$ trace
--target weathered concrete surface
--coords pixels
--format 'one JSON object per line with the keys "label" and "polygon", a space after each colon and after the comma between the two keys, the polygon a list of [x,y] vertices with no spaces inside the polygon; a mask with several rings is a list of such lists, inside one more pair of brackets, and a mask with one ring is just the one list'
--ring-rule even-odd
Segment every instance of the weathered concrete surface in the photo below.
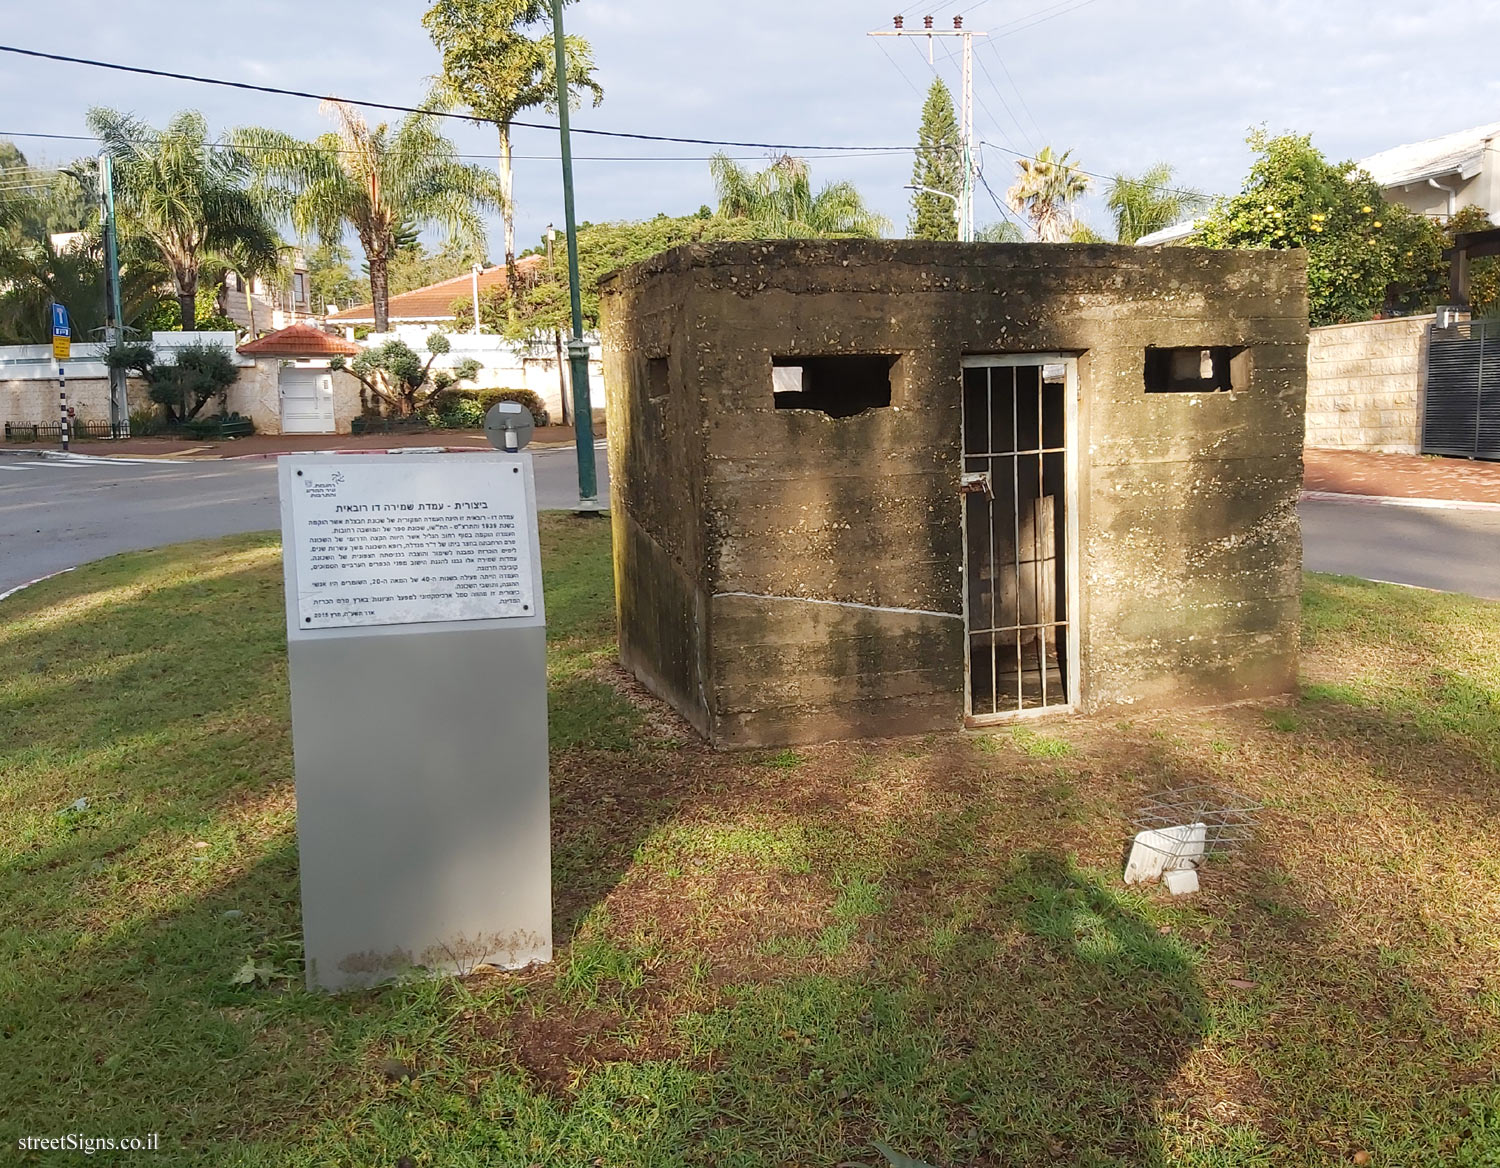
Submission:
{"label": "weathered concrete surface", "polygon": [[[1294,685],[1300,541],[1296,517],[1307,366],[1305,268],[1302,254],[1069,246],[790,241],[684,247],[617,274],[603,291],[605,362],[612,385],[610,423],[622,654],[627,665],[720,745],[775,744],[956,726],[962,721],[964,654],[961,505],[962,357],[969,354],[1062,353],[1078,356],[1081,687],[1083,706],[1216,701],[1289,689]],[[772,358],[840,354],[891,355],[891,406],[844,418],[774,407]],[[1145,394],[1145,347],[1249,347],[1251,385],[1235,394]]]}

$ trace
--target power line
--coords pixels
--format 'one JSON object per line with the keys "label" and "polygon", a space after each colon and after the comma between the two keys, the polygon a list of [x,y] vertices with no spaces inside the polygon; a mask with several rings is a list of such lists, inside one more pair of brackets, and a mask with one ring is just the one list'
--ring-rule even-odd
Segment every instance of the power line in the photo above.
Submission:
{"label": "power line", "polygon": [[[1106,182],[1113,182],[1115,177],[1087,170],[1072,163],[1061,166],[1065,170],[1080,174]],[[981,141],[981,145],[988,146],[1014,156],[1019,160],[1034,162],[1042,161],[1034,156],[1027,155],[996,143]],[[1156,187],[1161,192],[1212,199],[1219,196],[1208,195],[1203,192],[1186,188]],[[1061,165],[1056,158],[1049,160],[1050,165]]]}
{"label": "power line", "polygon": [[[1097,0],[1081,0],[1081,2],[1058,5],[1051,9],[1045,9],[1031,15],[1039,18],[1032,20],[1028,17],[1019,18],[1007,26],[1003,26],[994,32],[996,37],[1012,35],[1029,29],[1047,21],[1089,5]],[[1031,23],[1021,23],[1029,19]]]}
{"label": "power line", "polygon": [[[493,119],[446,110],[348,98],[230,80],[95,60],[0,44],[0,51],[33,58],[136,74],[269,94],[321,101],[339,101],[345,104],[366,108],[439,117],[475,123],[499,124]],[[838,146],[722,140],[573,127],[572,133],[614,138],[684,144],[805,152],[890,152],[915,150],[913,146]],[[510,126],[558,133],[558,125],[512,120]]]}
{"label": "power line", "polygon": [[[1016,95],[1021,106],[1028,119],[1036,131],[1039,138],[1032,140],[1033,149],[1037,149],[1039,141],[1045,140],[1046,136],[1039,123],[1032,112],[1021,88],[1017,85],[996,42],[992,41],[989,44],[1004,75],[1011,88]],[[985,68],[986,77],[991,76]],[[1024,133],[1022,137],[1030,137]]]}
{"label": "power line", "polygon": [[1020,220],[1004,202],[998,197],[990,186],[981,167],[978,173],[980,183],[995,205],[1001,212],[1003,217],[1015,223],[1020,230],[1024,233],[1029,229],[1027,224]]}
{"label": "power line", "polygon": [[[575,155],[574,160],[638,162],[664,161],[668,162],[709,161],[716,155]],[[94,136],[0,130],[0,138],[29,138],[98,143]],[[837,158],[881,157],[911,153],[911,147],[842,152]],[[229,149],[245,152],[275,149],[270,147],[220,142],[204,143],[208,149]],[[362,152],[351,148],[308,146],[308,150],[319,153],[355,154]],[[558,161],[559,154],[513,154],[514,160]],[[458,153],[454,157],[467,160],[491,160],[495,155],[487,153]],[[52,175],[66,173],[60,169],[26,167],[40,174]],[[755,161],[763,155],[730,156],[738,161]],[[144,144],[145,140],[130,139],[131,144]],[[4,178],[4,168],[0,168],[0,178]]]}

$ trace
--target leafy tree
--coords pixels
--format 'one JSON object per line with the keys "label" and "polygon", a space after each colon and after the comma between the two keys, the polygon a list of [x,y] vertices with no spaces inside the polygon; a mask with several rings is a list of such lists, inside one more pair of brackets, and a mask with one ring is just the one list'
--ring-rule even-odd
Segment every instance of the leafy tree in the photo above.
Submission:
{"label": "leafy tree", "polygon": [[451,372],[441,370],[434,378],[430,369],[437,357],[452,350],[450,340],[442,333],[435,333],[427,338],[428,357],[425,362],[404,340],[392,339],[376,348],[364,350],[350,362],[338,356],[329,362],[332,369],[345,369],[360,381],[366,393],[381,402],[399,417],[411,416],[434,395],[448,389],[461,380],[473,380],[482,367],[473,358],[463,362]]}
{"label": "leafy tree", "polygon": [[[759,238],[750,221],[717,218],[705,207],[696,216],[672,217],[663,214],[640,222],[584,223],[577,229],[582,304],[585,328],[592,329],[598,324],[598,282],[607,274],[683,244]],[[517,341],[571,330],[570,290],[566,263],[558,255],[551,266],[542,269],[513,297],[510,289],[492,289],[480,299],[482,324]],[[467,297],[456,299],[453,306],[459,329],[472,327],[472,304]]]}
{"label": "leafy tree", "polygon": [[388,331],[389,272],[402,231],[433,224],[441,226],[448,236],[483,253],[485,236],[479,210],[497,208],[499,199],[495,178],[481,168],[460,162],[453,144],[438,131],[436,118],[429,114],[411,114],[393,129],[383,123],[371,127],[351,106],[331,100],[323,105],[340,127],[308,143],[266,128],[246,128],[234,132],[234,142],[250,152],[257,175],[257,186],[290,221],[301,238],[316,235],[325,245],[339,242],[346,224],[353,229],[366,256],[377,332]]}
{"label": "leafy tree", "polygon": [[[46,236],[20,239],[0,264],[0,343],[45,344],[51,340],[51,303],[56,302],[68,306],[75,338],[88,339],[102,335],[105,323],[104,254],[98,233],[89,232],[81,241],[58,250]],[[169,277],[151,248],[138,240],[126,240],[121,249],[121,304],[125,327],[147,332],[162,298],[159,290]]]}
{"label": "leafy tree", "polygon": [[1008,219],[1003,219],[980,228],[977,232],[975,237],[977,242],[999,243],[1017,243],[1024,242],[1024,234],[1020,226]]}
{"label": "leafy tree", "polygon": [[1104,238],[1087,223],[1081,220],[1074,219],[1070,225],[1067,241],[1076,244],[1090,244],[1107,242]]}
{"label": "leafy tree", "polygon": [[832,182],[813,194],[807,161],[788,155],[780,156],[765,171],[751,172],[721,152],[712,158],[710,168],[719,200],[718,213],[722,218],[745,221],[758,238],[876,238],[890,225],[886,219],[867,207],[856,188],[849,182]]}
{"label": "leafy tree", "polygon": [[342,309],[369,301],[368,281],[356,277],[350,267],[351,253],[341,242],[321,243],[306,253],[307,270],[312,304],[318,309],[328,305],[336,305]]}
{"label": "leafy tree", "polygon": [[1149,168],[1138,177],[1118,173],[1112,180],[1106,196],[1106,203],[1115,219],[1117,243],[1133,244],[1142,237],[1184,221],[1204,208],[1208,201],[1201,192],[1190,188],[1172,187],[1173,170],[1169,163],[1161,162]]}
{"label": "leafy tree", "polygon": [[114,161],[117,211],[122,236],[131,233],[152,241],[173,281],[185,329],[192,329],[201,267],[207,254],[238,248],[271,263],[281,245],[262,201],[246,188],[250,172],[242,153],[210,144],[205,119],[195,111],[182,111],[160,132],[130,115],[97,106],[88,112],[87,122]]}
{"label": "leafy tree", "polygon": [[[956,210],[962,182],[962,146],[951,94],[941,79],[934,79],[923,107],[918,146],[914,163],[912,185],[921,189],[913,191],[911,201],[912,212],[908,227],[910,238],[932,240],[957,240],[959,234]],[[945,192],[948,197],[931,192],[935,191]]]}
{"label": "leafy tree", "polygon": [[[555,113],[557,108],[556,60],[548,0],[438,0],[422,19],[443,59],[435,93],[438,100],[465,106],[477,118],[495,123],[499,140],[500,203],[504,222],[504,256],[512,271],[515,249],[511,128],[513,120],[525,110],[540,107]],[[587,93],[598,107],[604,94],[595,78],[591,46],[582,37],[566,36],[565,56],[570,105],[575,108]]]}
{"label": "leafy tree", "polygon": [[1217,204],[1191,240],[1201,246],[1308,250],[1309,317],[1313,326],[1369,319],[1379,310],[1392,311],[1431,300],[1435,272],[1439,266],[1441,232],[1426,219],[1384,199],[1376,181],[1349,162],[1331,164],[1311,143],[1310,136],[1286,135],[1274,137],[1257,130],[1247,139],[1258,155],[1240,195]]}
{"label": "leafy tree", "polygon": [[1051,146],[1044,146],[1034,158],[1022,158],[1017,161],[1018,177],[1006,194],[1007,204],[1015,211],[1026,216],[1041,242],[1060,242],[1069,239],[1073,229],[1072,203],[1088,190],[1089,179],[1070,159],[1070,150],[1056,155]]}
{"label": "leafy tree", "polygon": [[164,407],[169,421],[179,423],[192,420],[208,402],[216,399],[222,413],[228,388],[237,380],[239,372],[228,350],[217,344],[200,342],[173,349],[173,363],[163,363],[151,345],[146,343],[129,343],[118,345],[105,355],[107,366],[141,374],[148,384],[148,396]]}

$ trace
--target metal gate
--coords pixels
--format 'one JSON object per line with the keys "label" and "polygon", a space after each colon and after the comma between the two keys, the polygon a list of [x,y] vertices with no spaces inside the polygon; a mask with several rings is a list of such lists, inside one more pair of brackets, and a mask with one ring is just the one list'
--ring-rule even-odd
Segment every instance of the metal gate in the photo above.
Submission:
{"label": "metal gate", "polygon": [[1047,355],[972,357],[963,359],[963,458],[966,661],[966,717],[973,724],[1075,708],[1079,699],[1077,600],[1076,417],[1077,383],[1076,362],[1070,357]]}
{"label": "metal gate", "polygon": [[1422,453],[1500,460],[1500,320],[1473,320],[1440,327],[1435,324],[1429,327],[1426,377],[1422,423]]}

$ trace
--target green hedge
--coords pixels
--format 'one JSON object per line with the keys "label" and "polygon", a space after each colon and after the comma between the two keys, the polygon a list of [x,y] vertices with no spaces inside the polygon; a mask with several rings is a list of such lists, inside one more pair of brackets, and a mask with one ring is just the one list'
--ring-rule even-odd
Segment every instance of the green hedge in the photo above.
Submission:
{"label": "green hedge", "polygon": [[484,418],[491,407],[502,400],[520,403],[530,411],[537,426],[549,426],[551,419],[545,404],[539,395],[526,389],[449,389],[436,394],[429,400],[423,413],[434,421],[429,423],[439,428],[474,429],[482,427]]}

